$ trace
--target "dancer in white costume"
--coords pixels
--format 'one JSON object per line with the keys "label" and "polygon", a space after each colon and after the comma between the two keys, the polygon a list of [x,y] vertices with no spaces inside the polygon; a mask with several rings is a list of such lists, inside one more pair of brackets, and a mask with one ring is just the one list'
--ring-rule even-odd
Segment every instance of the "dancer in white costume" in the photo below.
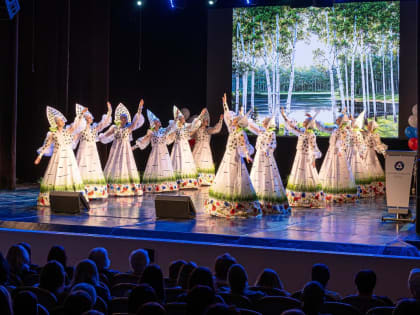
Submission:
{"label": "dancer in white costume", "polygon": [[379,135],[376,131],[379,125],[374,121],[369,121],[367,125],[367,131],[365,135],[365,140],[367,147],[367,151],[365,160],[371,182],[371,189],[375,195],[383,195],[385,191],[385,176],[384,171],[379,160],[378,161],[377,153],[382,154],[385,158],[386,154],[386,151],[388,148],[381,140]]}
{"label": "dancer in white costume", "polygon": [[84,192],[84,186],[73,150],[73,144],[75,135],[85,128],[85,121],[82,115],[87,111],[87,107],[80,114],[76,116],[75,121],[69,126],[64,126],[67,120],[61,112],[51,107],[47,106],[46,110],[48,121],[50,125],[50,130],[47,135],[43,145],[38,151],[38,156],[33,164],[38,165],[44,155],[51,157],[41,183],[40,191],[37,203],[40,206],[50,206],[49,193],[52,191],[77,191]]}
{"label": "dancer in white costume", "polygon": [[351,168],[347,159],[347,152],[349,148],[350,138],[350,133],[347,124],[349,120],[347,115],[343,112],[336,120],[336,125],[332,126],[327,126],[317,121],[316,123],[318,129],[324,132],[330,133],[329,147],[319,173],[319,179],[327,202],[341,203],[346,202],[353,202],[357,200],[358,196],[357,188],[355,182]]}
{"label": "dancer in white costume", "polygon": [[181,111],[174,105],[173,110],[174,118],[176,122],[176,126],[174,142],[171,153],[171,159],[177,182],[179,190],[180,189],[198,188],[198,177],[197,170],[191,150],[189,142],[192,136],[200,126],[204,110],[202,112],[198,118],[194,119],[192,123],[186,123],[185,118]]}
{"label": "dancer in white costume", "polygon": [[166,128],[161,128],[161,121],[149,110],[147,110],[147,116],[149,121],[150,127],[146,135],[138,139],[135,146],[133,146],[133,150],[137,148],[143,150],[150,144],[152,148],[148,158],[142,181],[145,192],[160,193],[158,192],[174,191],[178,190],[175,174],[173,170],[172,163],[167,147],[168,143],[172,142],[169,138],[174,137],[175,129],[175,122],[173,122]]}
{"label": "dancer in white costume", "polygon": [[365,198],[372,197],[373,193],[370,188],[370,184],[372,180],[369,177],[369,171],[368,171],[365,159],[367,151],[367,147],[362,133],[362,130],[364,122],[364,118],[365,110],[358,115],[357,119],[354,119],[349,127],[350,137],[349,149],[347,152],[347,158],[349,162],[355,181],[360,197]]}
{"label": "dancer in white costume", "polygon": [[[86,128],[77,135],[77,140],[79,143],[79,147],[76,156],[79,168],[85,187],[85,191],[89,198],[90,199],[108,198],[107,185],[103,172],[96,144],[98,137],[98,133],[110,125],[112,120],[112,110],[111,105],[108,101],[107,106],[108,110],[106,114],[102,116],[102,120],[98,123],[93,123],[94,118],[91,113],[87,111],[84,115],[86,122]],[[78,115],[86,108],[79,104],[76,104],[76,114]]]}
{"label": "dancer in white costume", "polygon": [[248,123],[248,115],[236,114],[229,110],[225,94],[223,98],[224,113],[224,119],[229,132],[225,153],[214,180],[209,191],[209,199],[205,201],[205,209],[210,215],[224,217],[228,218],[233,217],[240,217],[261,216],[261,210],[256,193],[252,184],[244,159],[249,163],[253,161],[251,157],[255,149],[249,143],[245,132],[242,128],[246,127]]}
{"label": "dancer in white costume", "polygon": [[109,128],[105,133],[99,135],[99,140],[103,143],[108,143],[113,142],[110,152],[109,157],[104,170],[105,177],[108,183],[108,192],[110,196],[125,196],[142,195],[142,189],[139,175],[132,150],[130,143],[132,139],[132,132],[142,126],[144,122],[144,118],[141,112],[143,108],[144,101],[142,99],[139,104],[138,110],[132,121],[130,114],[126,107],[120,103],[115,111],[114,125]]}
{"label": "dancer in white costume", "polygon": [[263,120],[262,127],[260,127],[250,121],[249,129],[253,132],[257,134],[256,148],[256,152],[250,176],[262,209],[263,214],[280,213],[289,208],[285,191],[274,156],[274,152],[277,146],[275,133],[276,127],[274,117],[268,117]]}
{"label": "dancer in white costume", "polygon": [[192,152],[197,169],[198,173],[198,182],[200,186],[210,186],[214,180],[215,174],[215,168],[212,155],[212,151],[210,145],[211,135],[216,134],[220,132],[222,128],[223,119],[223,115],[220,115],[220,118],[218,122],[214,127],[210,127],[210,116],[206,108],[206,110],[202,118],[201,126],[197,130],[194,135],[195,143],[194,148]]}
{"label": "dancer in white costume", "polygon": [[321,187],[317,170],[315,164],[315,159],[320,158],[322,154],[318,148],[316,141],[316,136],[313,130],[315,126],[314,118],[308,114],[303,124],[302,130],[295,124],[290,121],[285,114],[283,108],[281,108],[281,113],[285,121],[285,127],[298,136],[295,159],[289,177],[286,192],[290,206],[295,207],[302,207],[319,208],[325,206],[325,197]]}

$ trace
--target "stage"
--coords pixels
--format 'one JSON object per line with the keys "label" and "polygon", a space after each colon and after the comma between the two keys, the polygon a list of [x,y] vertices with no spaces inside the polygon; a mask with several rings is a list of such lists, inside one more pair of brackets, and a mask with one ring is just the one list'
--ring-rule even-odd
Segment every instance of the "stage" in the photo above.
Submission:
{"label": "stage", "polygon": [[22,187],[14,191],[0,191],[0,228],[7,229],[82,234],[189,242],[220,244],[254,247],[279,248],[283,249],[371,255],[414,256],[416,252],[405,242],[416,244],[417,238],[414,223],[403,223],[382,222],[381,217],[386,214],[385,199],[381,198],[373,200],[361,200],[354,204],[332,205],[322,209],[308,209],[296,208],[289,214],[264,216],[260,218],[238,219],[227,219],[208,216],[203,210],[204,201],[208,194],[208,187],[197,190],[188,190],[176,193],[191,196],[197,212],[196,218],[189,220],[156,220],[153,194],[146,194],[142,197],[134,198],[128,197],[110,198],[105,201],[94,201],[90,203],[91,209],[78,215],[70,215],[53,213],[47,208],[36,208],[38,189],[35,185]]}

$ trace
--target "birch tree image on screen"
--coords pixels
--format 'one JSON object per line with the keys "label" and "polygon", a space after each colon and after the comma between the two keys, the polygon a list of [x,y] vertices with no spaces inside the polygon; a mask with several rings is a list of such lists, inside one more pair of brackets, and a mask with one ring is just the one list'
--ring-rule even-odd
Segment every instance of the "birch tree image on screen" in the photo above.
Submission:
{"label": "birch tree image on screen", "polygon": [[344,110],[354,117],[365,110],[367,120],[375,120],[379,125],[379,134],[383,137],[398,137],[399,75],[399,63],[400,17],[399,2],[374,2],[337,4],[330,8],[291,8],[287,6],[281,6],[237,8],[233,10],[232,55],[232,93],[235,111],[243,107],[245,111],[253,109],[254,115],[260,120],[269,115],[274,115],[279,126],[279,135],[285,135],[284,124],[280,116],[280,107],[284,107],[288,116],[297,121],[303,121],[306,112],[318,112],[317,119],[326,124],[332,124],[337,114]]}

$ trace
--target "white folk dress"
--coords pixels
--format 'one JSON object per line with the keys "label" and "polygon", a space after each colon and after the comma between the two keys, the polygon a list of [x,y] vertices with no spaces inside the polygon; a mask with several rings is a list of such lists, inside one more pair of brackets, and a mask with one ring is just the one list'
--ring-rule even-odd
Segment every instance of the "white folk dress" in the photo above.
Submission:
{"label": "white folk dress", "polygon": [[145,136],[140,138],[136,142],[136,146],[142,150],[143,150],[150,144],[152,148],[148,158],[142,181],[145,192],[158,193],[178,190],[178,187],[170,156],[166,145],[170,142],[169,138],[172,136],[175,130],[171,125],[166,128],[161,128],[157,131],[153,130],[149,130]]}
{"label": "white folk dress", "polygon": [[144,118],[143,115],[136,114],[132,123],[134,125],[131,130],[128,126],[122,128],[115,125],[111,126],[104,134],[99,135],[99,140],[103,143],[108,143],[112,141],[112,145],[108,159],[104,170],[104,174],[108,184],[108,194],[111,196],[129,196],[142,195],[142,188],[140,182],[140,178],[130,143],[132,131],[136,130],[142,126],[144,122]]}
{"label": "white folk dress", "polygon": [[38,206],[50,206],[50,202],[49,193],[52,191],[61,191],[84,192],[84,185],[73,150],[73,145],[75,136],[80,130],[85,128],[85,121],[80,114],[75,120],[73,124],[74,131],[70,132],[67,126],[64,130],[49,131],[43,145],[38,151],[39,154],[51,157],[44,175],[41,182],[40,191],[37,202]]}
{"label": "white folk dress", "polygon": [[356,127],[357,128],[350,128],[350,138],[349,149],[347,153],[347,158],[349,162],[355,181],[359,194],[361,198],[368,198],[373,196],[373,193],[370,187],[371,180],[369,176],[369,172],[366,163],[365,159],[367,150],[366,144],[362,133],[360,129]]}
{"label": "white folk dress", "polygon": [[353,174],[347,158],[347,152],[349,144],[350,136],[348,129],[345,125],[331,127],[317,124],[319,130],[326,132],[331,133],[329,141],[329,147],[319,173],[319,179],[327,202],[339,203],[356,201],[358,197],[358,193]]}
{"label": "white folk dress", "polygon": [[283,184],[280,175],[277,164],[274,157],[274,151],[276,148],[276,137],[275,132],[269,129],[267,130],[262,129],[258,135],[256,143],[256,152],[250,176],[262,209],[263,214],[278,213],[284,212],[288,207],[287,199]]}
{"label": "white folk dress", "polygon": [[102,120],[98,123],[94,123],[84,129],[78,136],[79,146],[76,157],[84,185],[85,185],[85,191],[89,198],[90,199],[108,198],[107,184],[103,172],[98,152],[96,143],[98,139],[98,133],[111,124],[111,112],[108,112],[107,115],[103,115]]}
{"label": "white folk dress", "polygon": [[377,156],[377,153],[385,155],[388,147],[381,141],[380,137],[376,132],[372,132],[368,131],[366,135],[365,140],[367,146],[366,163],[369,174],[371,181],[371,189],[375,195],[383,195],[385,191],[385,176],[384,171],[380,162]]}
{"label": "white folk dress", "polygon": [[171,153],[171,159],[177,182],[179,189],[183,189],[198,188],[198,177],[197,170],[189,142],[193,134],[200,125],[201,120],[197,118],[191,123],[186,123],[182,126],[177,126],[174,135],[174,142]]}
{"label": "white folk dress", "polygon": [[325,197],[321,187],[317,170],[314,164],[315,160],[321,157],[321,153],[316,142],[316,136],[312,130],[299,129],[288,122],[286,122],[290,131],[298,136],[298,140],[296,150],[296,154],[286,189],[286,193],[290,206],[295,207],[302,207],[319,208],[325,206]]}
{"label": "white folk dress", "polygon": [[223,122],[222,119],[213,127],[201,127],[196,131],[194,135],[195,143],[194,148],[192,152],[197,169],[198,173],[198,182],[200,186],[210,186],[213,182],[215,175],[215,167],[214,165],[211,147],[210,145],[211,135],[219,133],[221,131]]}
{"label": "white folk dress", "polygon": [[228,125],[229,133],[225,153],[221,163],[209,191],[209,199],[205,201],[205,209],[210,215],[229,218],[238,217],[245,217],[259,216],[262,214],[259,202],[246,166],[244,159],[247,154],[251,156],[255,149],[249,143],[245,132],[240,128],[230,130]]}

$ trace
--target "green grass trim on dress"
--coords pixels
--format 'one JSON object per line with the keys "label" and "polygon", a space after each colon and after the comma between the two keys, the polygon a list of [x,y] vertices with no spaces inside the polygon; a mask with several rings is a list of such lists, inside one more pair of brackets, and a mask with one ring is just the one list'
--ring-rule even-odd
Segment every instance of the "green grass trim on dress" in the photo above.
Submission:
{"label": "green grass trim on dress", "polygon": [[273,203],[282,203],[286,201],[287,201],[287,196],[280,197],[272,196],[268,196],[258,195],[257,193],[257,196],[258,200]]}
{"label": "green grass trim on dress", "polygon": [[183,179],[187,179],[198,178],[198,173],[193,173],[187,174],[180,172],[175,172],[175,176],[177,180]]}
{"label": "green grass trim on dress", "polygon": [[54,191],[78,191],[83,191],[86,189],[85,188],[84,184],[70,185],[59,185],[57,186],[53,185],[49,185],[41,184],[40,188],[40,192],[43,193]]}
{"label": "green grass trim on dress", "polygon": [[108,184],[122,184],[120,185],[128,184],[126,185],[133,184],[140,184],[140,178],[136,179],[132,178],[108,178],[107,180]]}
{"label": "green grass trim on dress", "polygon": [[209,196],[223,201],[236,202],[248,202],[257,201],[258,199],[256,194],[246,195],[238,195],[226,194],[218,192],[216,192],[211,189],[209,191]]}
{"label": "green grass trim on dress", "polygon": [[88,185],[106,185],[107,183],[108,182],[104,179],[102,180],[83,180],[83,184]]}
{"label": "green grass trim on dress", "polygon": [[357,185],[364,185],[372,183],[372,182],[376,180],[375,179],[374,177],[368,177],[370,178],[355,179],[356,186]]}
{"label": "green grass trim on dress", "polygon": [[325,193],[336,194],[357,194],[357,187],[347,188],[338,188],[326,187],[322,187],[322,189]]}
{"label": "green grass trim on dress", "polygon": [[166,182],[176,182],[176,177],[174,176],[170,177],[149,177],[147,178],[143,177],[142,182],[144,184],[158,184]]}
{"label": "green grass trim on dress", "polygon": [[375,177],[372,177],[372,181],[375,182],[385,182],[385,176],[379,176]]}
{"label": "green grass trim on dress", "polygon": [[317,192],[322,191],[322,189],[321,184],[320,184],[313,186],[304,185],[296,184],[297,185],[291,184],[287,184],[287,189],[292,191],[299,192]]}
{"label": "green grass trim on dress", "polygon": [[205,169],[203,168],[198,168],[197,171],[199,173],[209,174],[213,174],[214,176],[215,172],[215,168],[214,167],[212,168]]}

